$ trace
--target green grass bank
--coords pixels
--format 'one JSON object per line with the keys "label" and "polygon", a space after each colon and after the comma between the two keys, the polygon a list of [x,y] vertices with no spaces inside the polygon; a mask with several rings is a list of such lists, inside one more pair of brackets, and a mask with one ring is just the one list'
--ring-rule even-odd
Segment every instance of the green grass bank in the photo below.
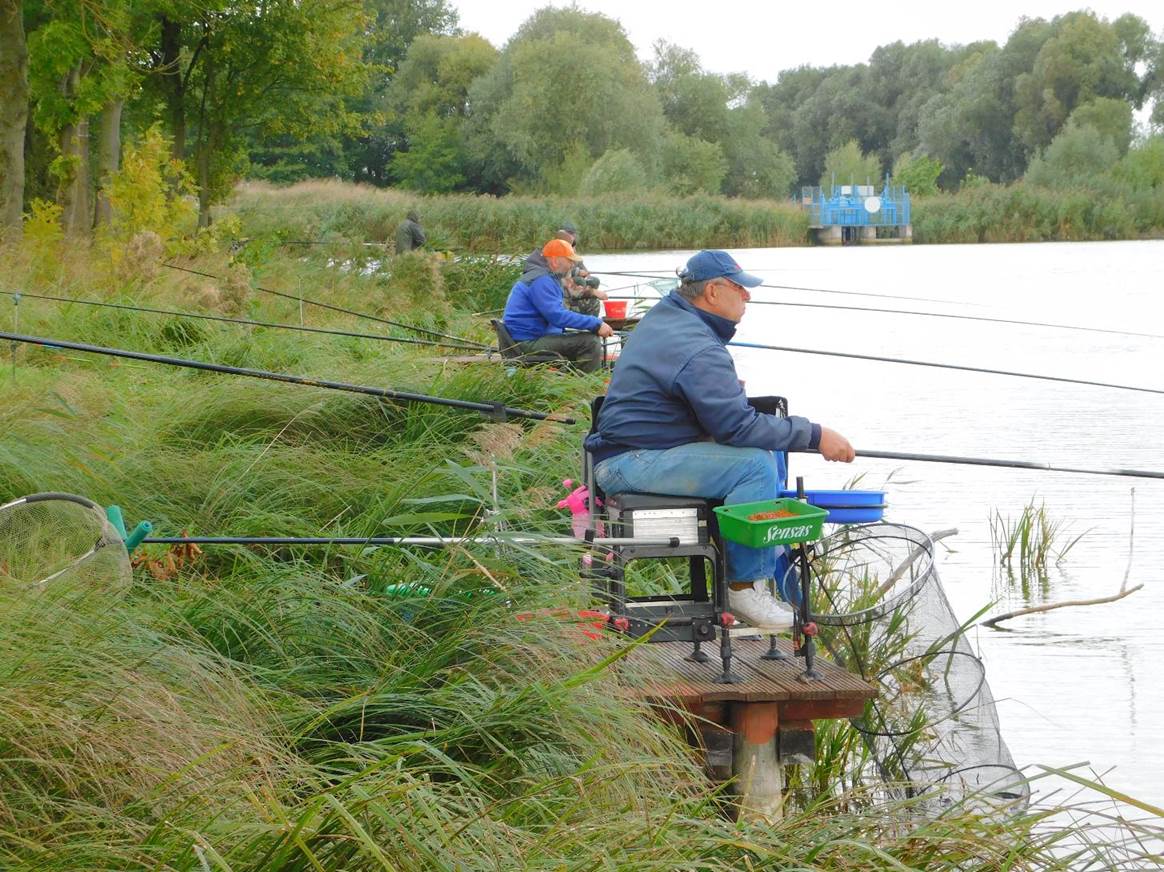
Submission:
{"label": "green grass bank", "polygon": [[[912,802],[891,802],[867,779],[860,743],[845,723],[836,726],[781,822],[737,825],[679,731],[625,697],[611,659],[627,652],[619,639],[592,641],[552,620],[515,621],[515,611],[589,602],[573,549],[215,548],[170,570],[162,547],[150,546],[129,587],[67,584],[34,591],[0,575],[0,867],[16,870],[409,870],[1060,869],[1109,868],[1125,840],[1159,838],[1155,826],[1117,818],[1103,789],[1014,815],[982,815],[964,803],[929,818]],[[489,421],[476,414],[23,346],[0,372],[0,502],[36,491],[61,490],[122,506],[129,520],[150,519],[161,533],[360,536],[492,530],[564,532],[569,523],[554,505],[575,468],[586,400],[601,389],[602,378],[452,362],[435,349],[25,299],[15,313],[21,332],[547,411],[578,413],[578,425]],[[346,271],[278,246],[208,251],[180,263],[224,278],[210,279],[158,268],[160,258],[112,259],[102,246],[31,243],[0,252],[9,290],[299,324],[298,302],[258,292],[257,284],[471,338],[488,339],[488,327],[465,306],[463,288],[495,300],[512,278],[482,261],[462,265],[421,257],[391,273]],[[307,306],[304,324],[403,336],[401,329]],[[425,585],[431,597],[389,597],[400,582]],[[274,210],[242,234],[257,238],[281,221]],[[633,651],[618,666],[634,670]]]}

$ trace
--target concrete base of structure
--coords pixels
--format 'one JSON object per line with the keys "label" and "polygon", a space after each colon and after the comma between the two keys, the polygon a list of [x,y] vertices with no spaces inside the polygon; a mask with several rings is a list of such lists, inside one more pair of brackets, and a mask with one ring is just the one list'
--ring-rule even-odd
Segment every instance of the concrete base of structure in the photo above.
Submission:
{"label": "concrete base of structure", "polygon": [[818,244],[827,245],[843,245],[843,228],[837,224],[832,226],[822,227],[815,230],[816,239]]}
{"label": "concrete base of structure", "polygon": [[859,226],[845,227],[838,225],[811,228],[816,244],[829,246],[853,244],[869,245],[874,244],[910,244],[912,240],[912,225],[894,227],[895,236],[877,237],[877,227],[869,226]]}

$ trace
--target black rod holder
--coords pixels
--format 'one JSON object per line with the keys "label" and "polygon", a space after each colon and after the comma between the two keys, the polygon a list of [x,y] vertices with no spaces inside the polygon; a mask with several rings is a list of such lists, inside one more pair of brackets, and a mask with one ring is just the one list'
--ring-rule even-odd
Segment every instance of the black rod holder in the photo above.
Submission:
{"label": "black rod holder", "polygon": [[[802,649],[805,660],[805,670],[800,677],[803,681],[817,680],[822,676],[814,669],[815,653],[815,643],[812,629],[810,595],[810,571],[808,557],[808,548],[805,542],[797,545],[797,557],[800,571],[801,599],[799,614],[800,629],[803,634]],[[797,476],[797,496],[799,500],[806,500],[806,495],[803,476]]]}

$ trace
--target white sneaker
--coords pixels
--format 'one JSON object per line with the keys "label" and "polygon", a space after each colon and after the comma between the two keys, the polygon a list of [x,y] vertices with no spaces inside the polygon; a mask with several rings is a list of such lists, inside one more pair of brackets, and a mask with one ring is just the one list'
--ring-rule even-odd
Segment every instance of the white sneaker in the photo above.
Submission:
{"label": "white sneaker", "polygon": [[735,617],[745,623],[761,629],[774,631],[792,629],[794,618],[794,611],[791,606],[775,598],[767,589],[767,580],[758,580],[753,582],[751,587],[742,590],[729,589],[729,606]]}

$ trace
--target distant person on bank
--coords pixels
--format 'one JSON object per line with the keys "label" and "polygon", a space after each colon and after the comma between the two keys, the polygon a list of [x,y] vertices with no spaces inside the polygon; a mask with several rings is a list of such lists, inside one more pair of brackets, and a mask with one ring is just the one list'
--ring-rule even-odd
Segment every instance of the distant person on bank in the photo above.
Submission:
{"label": "distant person on bank", "polygon": [[581,259],[568,241],[552,238],[540,251],[546,265],[526,263],[526,270],[511,290],[504,311],[503,320],[507,329],[523,353],[548,350],[560,354],[583,372],[596,372],[601,365],[602,349],[600,338],[613,335],[613,330],[598,317],[570,311],[564,304],[562,279]]}
{"label": "distant person on bank", "polygon": [[[745,272],[726,251],[704,250],[691,257],[680,274],[681,284],[644,316],[619,356],[595,431],[584,442],[595,460],[595,481],[609,496],[627,492],[713,498],[732,504],[776,498],[786,478],[783,450],[814,450],[830,461],[851,462],[856,454],[845,436],[802,417],[765,415],[749,405],[727,346],[743,316],[751,292],[762,280]],[[779,630],[792,626],[792,609],[769,594],[768,583],[787,565],[784,553],[774,548],[751,548],[726,540],[725,551],[730,610],[756,628]]]}
{"label": "distant person on bank", "polygon": [[[607,299],[606,293],[594,287],[596,280],[588,281],[590,275],[581,259],[561,278],[565,306],[572,311],[587,315],[599,317],[602,311],[600,301]],[[572,222],[563,222],[560,228],[555,234],[555,238],[568,242],[577,251],[578,230]],[[534,268],[548,269],[546,260],[540,248],[535,248],[525,260],[523,268],[527,271]]]}
{"label": "distant person on bank", "polygon": [[[601,302],[607,299],[607,293],[599,289],[597,278],[591,276],[584,263],[580,261],[563,277],[564,297],[567,308],[582,314],[600,316],[602,311]],[[563,222],[555,237],[569,242],[577,251],[579,243],[579,231],[572,222]]]}
{"label": "distant person on bank", "polygon": [[413,209],[407,213],[405,220],[400,223],[396,230],[396,253],[400,254],[421,248],[426,243],[426,236],[419,222],[419,216],[417,210]]}

